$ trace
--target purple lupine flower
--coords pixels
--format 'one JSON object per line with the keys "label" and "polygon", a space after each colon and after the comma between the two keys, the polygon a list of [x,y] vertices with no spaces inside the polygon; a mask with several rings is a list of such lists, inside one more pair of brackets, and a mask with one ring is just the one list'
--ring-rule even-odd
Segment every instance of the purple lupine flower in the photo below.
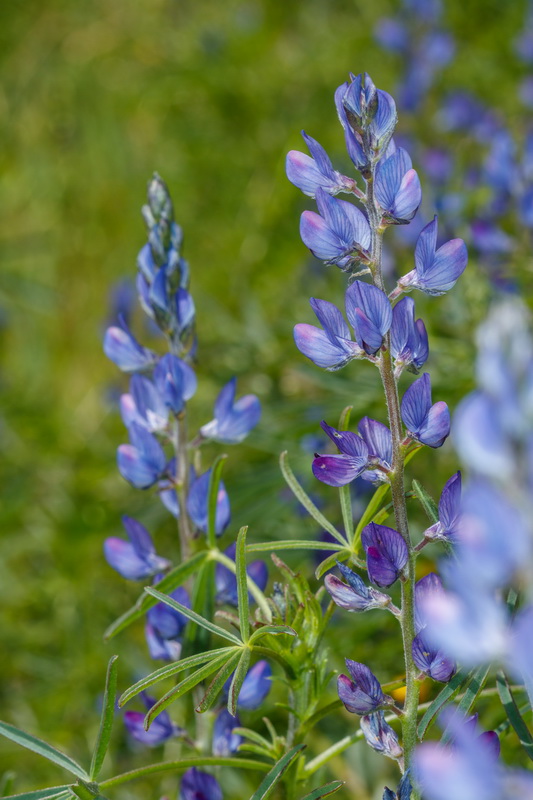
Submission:
{"label": "purple lupine flower", "polygon": [[484,731],[480,733],[478,727],[478,719],[479,715],[477,712],[464,720],[464,726],[470,729],[472,736],[477,736],[492,753],[494,759],[498,759],[501,751],[500,741],[498,735],[495,731]]}
{"label": "purple lupine flower", "polygon": [[410,367],[416,371],[425,363],[429,354],[428,335],[422,318],[415,321],[415,304],[411,297],[405,297],[393,307],[393,316],[391,328],[391,352],[395,360],[396,368]]}
{"label": "purple lupine flower", "polygon": [[164,404],[175,415],[182,411],[184,405],[195,393],[197,386],[197,380],[193,369],[186,363],[175,355],[168,353],[161,358],[154,369],[154,383]]}
{"label": "purple lupine flower", "polygon": [[365,357],[365,353],[357,343],[352,341],[351,333],[340,311],[333,303],[323,300],[311,298],[310,303],[323,329],[304,323],[297,324],[294,329],[294,337],[297,348],[316,365],[333,372],[343,367],[352,359]]}
{"label": "purple lupine flower", "polygon": [[452,476],[448,480],[443,488],[438,506],[439,516],[439,521],[426,530],[424,535],[426,538],[443,540],[448,541],[454,541],[459,531],[459,527],[461,519],[461,487],[462,483],[461,472],[459,471]]}
{"label": "purple lupine flower", "polygon": [[476,250],[484,254],[492,255],[509,253],[513,248],[513,239],[491,221],[478,219],[471,224],[471,228],[472,244]]}
{"label": "purple lupine flower", "polygon": [[370,355],[374,355],[381,347],[385,335],[391,327],[393,317],[391,304],[386,295],[376,286],[355,280],[348,288],[346,292],[346,311],[347,317],[354,330],[357,343]]}
{"label": "purple lupine flower", "polygon": [[[192,482],[187,499],[187,511],[191,519],[197,528],[205,533],[207,532],[208,518],[208,503],[209,485],[211,473],[211,468]],[[215,517],[215,527],[216,535],[220,536],[228,525],[231,517],[229,497],[225,488],[224,483],[220,481],[218,489],[216,514]]]}
{"label": "purple lupine flower", "polygon": [[236,753],[243,740],[242,736],[233,732],[234,728],[240,727],[240,720],[238,716],[232,716],[226,707],[218,712],[214,722],[212,746],[213,755],[218,756],[226,757]]}
{"label": "purple lupine flower", "polygon": [[370,523],[362,531],[361,540],[367,556],[367,568],[370,580],[382,588],[392,585],[399,577],[408,559],[408,548],[402,536],[394,529],[374,523]]}
{"label": "purple lupine flower", "polygon": [[113,326],[107,329],[104,340],[104,349],[105,355],[119,367],[123,372],[134,372],[148,370],[155,364],[157,357],[154,352],[145,348],[139,344],[130,331],[123,319],[121,321],[121,327]]}
{"label": "purple lupine flower", "polygon": [[122,521],[128,537],[129,542],[117,537],[107,538],[104,543],[104,554],[108,564],[124,577],[130,580],[143,580],[161,571],[168,569],[172,565],[167,560],[157,555],[150,535],[144,526],[136,520],[127,516],[123,516]]}
{"label": "purple lupine flower", "polygon": [[390,597],[371,588],[367,587],[359,575],[342,563],[337,562],[337,567],[347,582],[346,584],[330,573],[325,578],[325,585],[327,590],[336,604],[344,610],[361,612],[375,608],[383,608],[390,604]]}
{"label": "purple lupine flower", "polygon": [[397,120],[397,114],[394,100],[388,93],[375,87],[367,73],[353,77],[342,99],[349,123],[356,135],[361,135],[364,130],[369,142],[369,146],[375,159],[386,150],[395,128]]}
{"label": "purple lupine flower", "polygon": [[119,470],[123,477],[131,483],[135,488],[146,489],[153,485],[164,473],[166,466],[166,457],[161,446],[151,433],[133,421],[128,430],[131,443],[120,445],[117,452],[117,461]]}
{"label": "purple lupine flower", "polygon": [[381,423],[367,417],[363,417],[358,424],[358,430],[359,434],[368,447],[369,459],[382,468],[370,468],[364,471],[360,476],[365,480],[373,482],[386,480],[386,472],[391,470],[392,464],[392,437],[389,429]]}
{"label": "purple lupine flower", "polygon": [[349,156],[355,167],[359,170],[367,169],[369,165],[368,159],[363,150],[362,142],[354,132],[349,122],[346,110],[343,104],[343,99],[350,85],[347,81],[339,86],[335,92],[335,104],[338,117],[344,131],[346,148]]}
{"label": "purple lupine flower", "polygon": [[259,399],[253,394],[245,395],[235,402],[236,384],[235,376],[221,390],[215,402],[214,413],[214,419],[200,428],[200,433],[204,438],[213,440],[223,444],[239,444],[259,422],[261,411]]}
{"label": "purple lupine flower", "polygon": [[412,786],[410,778],[411,769],[407,769],[401,779],[396,793],[391,790],[387,787],[385,789],[382,800],[411,800],[412,792]]}
{"label": "purple lupine flower", "polygon": [[335,264],[342,269],[347,269],[363,260],[367,259],[371,241],[371,231],[366,216],[355,206],[347,201],[336,199],[319,188],[316,191],[316,200],[319,212],[305,211],[301,214],[300,234],[304,243],[314,255],[329,264]]}
{"label": "purple lupine flower", "polygon": [[[129,734],[137,741],[149,747],[156,747],[173,737],[184,733],[184,731],[172,722],[167,711],[162,711],[153,721],[148,730],[145,730],[144,725],[145,712],[136,711],[126,711],[124,715],[124,723]],[[155,699],[142,692],[141,697],[147,709],[149,709],[155,704]]]}
{"label": "purple lupine flower", "polygon": [[348,431],[339,431],[333,428],[323,421],[321,426],[341,452],[335,455],[322,455],[316,454],[312,466],[313,473],[317,479],[331,486],[339,487],[348,484],[360,475],[365,470],[368,460],[368,447],[362,438],[356,434]]}
{"label": "purple lupine flower", "polygon": [[[217,563],[215,570],[216,599],[220,603],[237,606],[238,601],[236,575],[223,565]],[[268,582],[268,569],[265,563],[261,560],[256,560],[247,565],[247,574],[263,592]],[[225,550],[225,554],[234,562],[236,551],[236,544],[234,543]],[[255,602],[253,597],[249,592],[249,603]]]}
{"label": "purple lupine flower", "polygon": [[375,189],[376,197],[382,209],[384,221],[393,224],[408,224],[414,217],[420,205],[422,198],[422,192],[419,178],[412,166],[411,158],[405,149],[399,148],[396,152],[379,162],[376,169]]}
{"label": "purple lupine flower", "polygon": [[437,215],[421,232],[415,248],[415,269],[400,279],[398,284],[401,289],[406,290],[413,288],[417,288],[429,295],[440,295],[452,288],[466,267],[468,258],[467,250],[464,241],[458,238],[448,241],[437,250],[436,246],[437,238]]}
{"label": "purple lupine flower", "polygon": [[[147,611],[147,623],[145,633],[151,657],[157,660],[179,660],[181,653],[181,643],[180,639],[187,623],[187,618],[161,601]],[[168,595],[187,608],[191,607],[188,592],[181,586]]]}
{"label": "purple lupine flower", "polygon": [[430,376],[427,372],[420,377],[406,390],[401,403],[401,415],[411,437],[426,445],[435,448],[442,446],[450,431],[450,416],[447,404],[442,400],[432,405]]}
{"label": "purple lupine flower", "polygon": [[399,743],[398,736],[391,727],[385,720],[385,716],[383,710],[379,710],[367,715],[363,716],[360,721],[360,726],[367,743],[371,748],[388,757],[396,760],[402,758],[403,754],[403,750]]}
{"label": "purple lupine flower", "polygon": [[441,651],[429,642],[426,636],[422,633],[418,633],[415,637],[412,644],[412,655],[415,665],[424,673],[433,679],[440,682],[447,683],[455,673],[456,669],[455,662]]}
{"label": "purple lupine flower", "polygon": [[323,147],[315,140],[302,131],[302,135],[311,153],[311,157],[296,150],[291,150],[286,157],[286,173],[289,180],[306,195],[314,198],[317,189],[319,188],[332,195],[342,192],[351,192],[355,184],[354,180],[349,178],[334,170],[330,159]]}
{"label": "purple lupine flower", "polygon": [[146,377],[135,374],[130,380],[130,390],[129,394],[122,395],[120,399],[120,408],[123,421],[127,428],[134,423],[150,432],[160,432],[165,430],[168,424],[168,410],[156,386]]}
{"label": "purple lupine flower", "polygon": [[179,797],[178,800],[223,800],[223,796],[221,788],[215,777],[207,773],[193,767],[184,773],[181,781]]}
{"label": "purple lupine flower", "polygon": [[368,667],[361,663],[346,659],[346,665],[352,679],[343,674],[338,676],[337,686],[339,697],[349,712],[361,715],[369,714],[388,702],[387,698],[382,691],[380,683]]}
{"label": "purple lupine flower", "polygon": [[238,699],[238,708],[248,710],[254,710],[260,707],[263,702],[270,692],[272,684],[272,670],[270,664],[265,660],[260,660],[249,670],[243,682]]}

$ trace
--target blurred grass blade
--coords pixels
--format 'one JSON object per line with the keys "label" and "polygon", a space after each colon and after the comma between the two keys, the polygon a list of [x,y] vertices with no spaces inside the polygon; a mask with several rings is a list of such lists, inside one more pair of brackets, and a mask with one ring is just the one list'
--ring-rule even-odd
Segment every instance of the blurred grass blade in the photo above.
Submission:
{"label": "blurred grass blade", "polygon": [[431,523],[431,524],[436,524],[439,520],[438,507],[434,500],[424,487],[416,480],[411,481],[414,494],[421,504]]}
{"label": "blurred grass blade", "polygon": [[236,560],[235,558],[238,605],[238,610],[241,638],[244,643],[248,642],[250,626],[248,589],[246,565],[246,539],[247,527],[242,527],[239,531],[236,544]]}
{"label": "blurred grass blade", "polygon": [[[457,706],[455,710],[463,716],[467,717],[472,709],[477,699],[481,693],[486,683],[490,670],[490,666],[481,665],[475,672],[468,682],[463,696]],[[450,740],[451,736],[447,727],[442,735],[441,740],[443,744],[447,744]]]}
{"label": "blurred grass blade", "polygon": [[230,714],[235,717],[237,714],[237,706],[239,694],[250,664],[251,656],[251,652],[249,648],[245,648],[243,651],[234,673],[230,686],[228,697],[227,707]]}
{"label": "blurred grass blade", "polygon": [[269,797],[273,790],[279,782],[283,774],[288,768],[299,756],[306,745],[301,744],[294,747],[284,756],[276,764],[267,774],[256,791],[249,800],[265,800]]}
{"label": "blurred grass blade", "polygon": [[198,713],[202,713],[210,709],[215,703],[225,683],[237,666],[242,656],[242,652],[238,652],[230,656],[226,663],[222,665],[220,669],[211,682],[202,699],[195,709]]}
{"label": "blurred grass blade", "polygon": [[507,678],[503,672],[499,672],[497,676],[497,689],[509,721],[514,730],[517,735],[521,745],[531,760],[533,760],[533,737],[529,729],[520,712],[510,688]]}
{"label": "blurred grass blade", "polygon": [[345,548],[346,544],[342,545],[335,542],[326,542],[310,540],[281,540],[259,543],[255,543],[247,545],[246,549],[248,553],[255,552],[265,552],[281,550],[341,550]]}
{"label": "blurred grass blade", "polygon": [[68,756],[45,742],[7,723],[0,721],[0,734],[10,740],[21,746],[34,752],[68,771],[72,774],[79,778],[88,779],[88,776],[81,766]]}
{"label": "blurred grass blade", "polygon": [[321,527],[330,533],[341,545],[346,546],[347,542],[345,538],[341,534],[318,509],[296,478],[289,464],[287,451],[283,451],[280,456],[280,466],[283,476],[289,487],[295,496],[302,505]]}
{"label": "blurred grass blade", "polygon": [[117,687],[117,664],[118,656],[111,656],[107,670],[102,710],[99,729],[90,765],[89,775],[91,780],[95,780],[99,774],[110,740],[114,717],[115,706]]}
{"label": "blurred grass blade", "polygon": [[417,731],[419,740],[422,740],[428,728],[432,723],[437,715],[460,691],[469,681],[473,673],[472,669],[469,673],[461,669],[440,692],[427,709],[419,723]]}
{"label": "blurred grass blade", "polygon": [[217,501],[222,472],[225,462],[228,457],[226,454],[221,454],[216,459],[211,468],[208,492],[208,511],[207,534],[207,540],[209,547],[216,547],[216,523]]}
{"label": "blurred grass blade", "polygon": [[336,780],[316,789],[310,793],[305,796],[302,800],[320,800],[325,797],[329,796],[335,793],[344,785],[343,781]]}
{"label": "blurred grass blade", "polygon": [[253,632],[249,640],[249,644],[252,644],[263,636],[268,635],[276,635],[285,634],[293,636],[297,636],[297,632],[292,627],[285,625],[264,625]]}
{"label": "blurred grass blade", "polygon": [[59,786],[12,795],[2,795],[2,800],[48,800],[71,797],[68,784],[67,785]]}
{"label": "blurred grass blade", "polygon": [[366,525],[373,521],[375,516],[379,510],[390,487],[388,483],[385,483],[376,490],[373,495],[356,527],[353,538],[353,549],[357,551],[360,541],[362,531]]}
{"label": "blurred grass blade", "polygon": [[225,654],[215,658],[179,683],[168,692],[158,701],[154,705],[145,716],[144,724],[146,731],[155,718],[173,702],[198,684],[205,678],[217,671],[227,660],[228,656]]}
{"label": "blurred grass blade", "polygon": [[132,698],[156,683],[167,678],[219,656],[232,652],[235,647],[225,647],[194,655],[165,666],[153,672],[130,687],[123,693],[119,699],[119,706],[122,706]]}
{"label": "blurred grass blade", "polygon": [[240,646],[241,642],[238,637],[204,618],[191,609],[186,607],[167,595],[163,594],[152,587],[145,587],[146,592],[180,613],[188,618],[193,622],[208,630],[212,633],[228,640]]}
{"label": "blurred grass blade", "polygon": [[[187,561],[177,566],[164,576],[162,580],[155,584],[155,588],[163,592],[171,592],[186,581],[193,573],[197,571],[201,564],[208,556],[207,550],[195,554]],[[156,600],[148,596],[144,593],[138,599],[133,607],[126,612],[108,627],[104,635],[104,640],[108,640],[123,630],[136,620],[144,616],[145,612],[156,604]]]}

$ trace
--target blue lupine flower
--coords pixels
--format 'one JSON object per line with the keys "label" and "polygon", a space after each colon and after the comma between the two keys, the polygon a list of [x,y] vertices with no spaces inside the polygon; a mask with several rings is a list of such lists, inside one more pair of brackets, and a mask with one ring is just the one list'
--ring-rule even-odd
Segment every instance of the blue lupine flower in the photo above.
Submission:
{"label": "blue lupine flower", "polygon": [[422,443],[434,448],[442,446],[450,431],[450,416],[447,404],[442,400],[432,405],[430,376],[427,372],[420,377],[406,390],[401,403],[401,415],[411,437]]}
{"label": "blue lupine flower", "polygon": [[[145,730],[144,725],[145,713],[136,711],[126,711],[124,715],[124,721],[127,731],[135,740],[149,747],[156,747],[170,739],[184,733],[183,729],[173,723],[170,718],[168,712],[162,711],[153,721],[148,730]],[[141,697],[147,709],[149,709],[155,704],[155,699],[142,692]]]}
{"label": "blue lupine flower", "polygon": [[352,340],[350,331],[339,309],[333,304],[327,301],[311,298],[310,304],[324,330],[305,323],[297,324],[294,329],[294,337],[297,348],[316,365],[333,372],[343,367],[352,359],[365,357],[365,353],[359,345]]}
{"label": "blue lupine flower", "polygon": [[393,317],[391,304],[386,295],[376,286],[355,280],[348,288],[346,292],[346,311],[347,317],[354,330],[357,343],[368,355],[374,355],[382,346],[383,338],[391,326]]}
{"label": "blue lupine flower", "polygon": [[248,710],[254,710],[260,707],[270,692],[272,684],[272,670],[270,664],[265,660],[260,660],[249,670],[243,682],[238,699],[238,708]]}
{"label": "blue lupine flower", "polygon": [[339,697],[348,711],[361,715],[365,715],[376,710],[381,706],[387,703],[387,698],[382,691],[380,683],[368,667],[361,663],[346,659],[346,665],[351,677],[342,674],[338,676],[337,686]]}
{"label": "blue lupine flower", "polygon": [[347,152],[355,167],[360,170],[368,168],[369,164],[368,159],[363,150],[361,138],[356,136],[349,122],[346,110],[343,104],[343,99],[350,85],[347,81],[339,86],[335,92],[335,104],[339,120],[343,128],[345,136],[345,141]]}
{"label": "blue lupine flower", "polygon": [[472,735],[477,737],[492,754],[494,759],[498,759],[501,751],[500,741],[498,735],[495,731],[487,731],[479,732],[478,723],[479,714],[475,713],[468,718],[464,720],[464,725],[468,730],[469,728]]}
{"label": "blue lupine flower", "polygon": [[261,406],[258,398],[254,394],[245,395],[235,402],[236,384],[235,376],[226,384],[220,392],[215,403],[213,420],[203,426],[200,430],[201,435],[205,438],[211,439],[223,444],[236,444],[241,442],[258,423],[261,415]]}
{"label": "blue lupine flower", "polygon": [[339,192],[351,192],[355,185],[355,181],[334,170],[330,159],[323,147],[315,140],[302,131],[302,135],[311,153],[311,157],[305,154],[295,150],[289,152],[286,159],[286,173],[289,180],[306,195],[314,198],[318,187],[333,195]]}
{"label": "blue lupine flower", "polygon": [[425,363],[429,355],[428,338],[426,329],[422,319],[415,320],[415,304],[411,297],[404,297],[393,307],[393,317],[391,327],[391,352],[395,360],[395,365],[399,370],[405,367],[410,367],[416,371]]}
{"label": "blue lupine flower", "polygon": [[180,509],[179,502],[174,482],[176,474],[176,458],[174,457],[168,462],[166,472],[169,477],[158,482],[158,491],[160,499],[167,510],[177,519],[180,517]]}
{"label": "blue lupine flower", "polygon": [[424,673],[433,679],[440,682],[447,683],[455,673],[456,669],[455,661],[447,656],[439,649],[429,642],[426,635],[422,632],[416,635],[412,644],[412,655],[415,665]]}
{"label": "blue lupine flower", "polygon": [[507,658],[508,664],[508,669],[520,680],[524,682],[531,703],[533,704],[533,605],[530,605],[520,611],[513,623],[512,634]]}
{"label": "blue lupine flower", "polygon": [[509,253],[513,249],[514,245],[513,239],[491,221],[478,219],[474,221],[471,225],[472,244],[476,250],[486,255],[503,254]]}
{"label": "blue lupine flower", "polygon": [[215,777],[207,773],[201,771],[193,767],[185,772],[181,781],[180,791],[178,800],[223,800],[223,796],[221,788]]}
{"label": "blue lupine flower", "polygon": [[342,563],[337,562],[337,566],[348,584],[346,584],[330,573],[326,577],[324,582],[327,590],[336,604],[345,610],[362,612],[375,608],[383,608],[390,604],[390,597],[371,588],[367,587],[359,575]]}
{"label": "blue lupine flower", "polygon": [[361,717],[360,726],[366,741],[368,745],[378,752],[392,759],[401,759],[403,755],[403,750],[399,743],[398,736],[391,727],[385,720],[385,716],[382,709]]}
{"label": "blue lupine flower", "polygon": [[364,471],[361,475],[363,479],[373,482],[386,480],[386,472],[391,470],[392,464],[392,437],[389,428],[381,423],[368,417],[363,417],[358,424],[358,432],[368,447],[369,459],[378,464],[381,469],[377,468],[370,468]]}
{"label": "blue lupine flower", "polygon": [[135,424],[151,433],[164,431],[168,424],[168,410],[159,391],[149,379],[140,375],[133,375],[130,381],[130,393],[120,396],[120,406],[122,418],[127,428]]}
{"label": "blue lupine flower", "polygon": [[147,643],[150,656],[153,660],[176,661],[180,660],[182,649],[182,642],[179,640],[166,639],[160,635],[156,629],[148,623],[145,626],[145,638]]}
{"label": "blue lupine flower", "polygon": [[420,233],[415,250],[415,269],[400,279],[398,284],[401,289],[406,290],[417,288],[429,295],[440,295],[452,288],[466,267],[468,258],[467,249],[462,239],[452,239],[436,250],[437,234],[437,216]]}
{"label": "blue lupine flower", "polygon": [[185,403],[196,393],[197,381],[194,370],[186,363],[173,354],[166,354],[158,362],[154,370],[154,383],[163,402],[174,414],[181,413]]}
{"label": "blue lupine flower", "polygon": [[157,359],[156,354],[152,351],[145,348],[140,345],[129,330],[124,320],[121,320],[121,327],[113,326],[107,329],[104,339],[104,349],[105,355],[119,367],[123,372],[136,372],[150,369],[155,363]]}
{"label": "blue lupine flower", "polygon": [[375,188],[375,194],[383,212],[384,221],[394,224],[408,224],[414,217],[420,205],[422,198],[422,192],[419,178],[412,166],[411,158],[405,149],[399,148],[396,152],[379,162],[376,169]]}
{"label": "blue lupine flower", "polygon": [[[208,518],[208,498],[211,469],[198,477],[192,482],[187,499],[187,511],[191,519],[198,529],[205,533],[207,532]],[[229,524],[231,515],[229,497],[225,488],[224,483],[220,481],[218,490],[215,520],[215,527],[216,535],[220,536]]]}
{"label": "blue lupine flower", "polygon": [[370,523],[362,530],[361,539],[367,558],[367,568],[370,580],[382,588],[392,585],[399,577],[408,559],[408,549],[406,543],[401,534],[391,528],[374,523]]}
{"label": "blue lupine flower", "polygon": [[194,324],[195,316],[195,305],[191,294],[185,288],[179,288],[175,295],[175,321],[176,331],[180,338],[188,334]]}
{"label": "blue lupine flower", "polygon": [[371,242],[370,226],[363,212],[349,202],[332,197],[319,187],[316,191],[316,201],[320,213],[305,211],[301,214],[300,233],[302,240],[315,256],[330,264],[335,264],[342,269],[347,269],[367,258]]}
{"label": "blue lupine flower", "polygon": [[332,455],[322,455],[316,454],[312,466],[313,474],[321,481],[331,486],[339,487],[349,483],[362,474],[368,464],[368,447],[362,438],[356,434],[348,431],[339,431],[333,428],[323,421],[320,425],[323,429],[340,450],[340,454]]}
{"label": "blue lupine flower", "polygon": [[377,42],[388,51],[401,53],[407,49],[409,45],[409,35],[406,26],[400,21],[393,18],[387,17],[379,20],[374,30],[374,35]]}
{"label": "blue lupine flower", "polygon": [[[215,571],[216,600],[221,603],[237,606],[238,601],[236,575],[223,565],[217,563]],[[257,585],[263,591],[268,583],[268,569],[265,563],[260,560],[256,560],[247,565],[247,574]],[[236,544],[234,543],[225,550],[225,554],[234,561],[236,552]],[[253,597],[249,592],[249,603],[255,602]]]}
{"label": "blue lupine flower", "polygon": [[213,728],[213,736],[212,745],[213,755],[218,756],[226,757],[236,753],[243,740],[242,736],[233,732],[234,728],[240,727],[240,720],[238,716],[232,716],[226,707],[217,712]]}
{"label": "blue lupine flower", "polygon": [[119,470],[123,477],[131,483],[135,488],[144,489],[148,488],[158,481],[166,469],[166,457],[160,444],[147,430],[136,423],[132,423],[128,430],[131,443],[120,445],[117,452],[117,459]]}
{"label": "blue lupine flower", "polygon": [[143,580],[163,570],[167,569],[172,565],[167,560],[157,555],[150,535],[144,526],[136,520],[127,516],[123,516],[122,521],[130,542],[116,537],[107,538],[104,543],[104,552],[107,562],[124,577],[131,580]]}
{"label": "blue lupine flower", "polygon": [[510,443],[503,428],[503,421],[499,412],[498,404],[492,398],[481,392],[476,391],[464,398],[459,405],[454,415],[454,438],[461,460],[469,466],[484,475],[498,478],[503,474],[511,474],[514,469],[514,457]]}
{"label": "blue lupine flower", "polygon": [[353,77],[342,99],[349,123],[356,135],[362,133],[363,127],[368,138],[374,160],[386,150],[395,128],[397,120],[397,114],[394,100],[388,93],[375,87],[367,73]]}
{"label": "blue lupine flower", "polygon": [[[160,602],[148,610],[147,614],[146,637],[151,657],[155,659],[172,660],[179,660],[181,653],[181,645],[180,638],[188,621],[185,616],[171,608],[167,604]],[[181,586],[168,595],[187,608],[191,607],[188,592]]]}
{"label": "blue lupine flower", "polygon": [[437,539],[449,541],[453,541],[457,535],[461,517],[460,513],[461,495],[461,474],[459,471],[452,476],[448,480],[443,488],[439,502],[438,508],[439,512],[439,521],[426,530],[424,534],[426,538]]}

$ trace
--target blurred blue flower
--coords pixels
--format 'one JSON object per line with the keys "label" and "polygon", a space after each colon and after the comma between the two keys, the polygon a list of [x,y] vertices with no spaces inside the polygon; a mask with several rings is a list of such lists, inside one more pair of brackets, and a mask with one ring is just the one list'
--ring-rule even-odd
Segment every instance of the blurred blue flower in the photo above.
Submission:
{"label": "blurred blue flower", "polygon": [[235,402],[236,386],[236,378],[232,378],[223,388],[220,392],[215,403],[214,414],[214,419],[200,428],[200,432],[203,437],[225,444],[236,444],[241,442],[258,423],[261,415],[261,406],[258,398],[254,394],[245,395]]}
{"label": "blurred blue flower", "polygon": [[157,555],[150,535],[144,526],[136,520],[127,516],[123,516],[122,521],[128,537],[129,542],[116,537],[107,538],[104,543],[104,552],[107,562],[124,577],[131,580],[143,580],[163,570],[167,569],[172,565],[167,560]]}
{"label": "blurred blue flower", "polygon": [[122,371],[129,372],[143,371],[152,368],[158,358],[153,351],[147,349],[140,345],[129,330],[124,320],[120,319],[121,327],[113,326],[107,329],[104,339],[104,349],[105,355],[119,367]]}
{"label": "blurred blue flower", "polygon": [[178,800],[223,800],[223,796],[221,788],[215,777],[199,770],[194,767],[185,772],[181,780],[180,791]]}
{"label": "blurred blue flower", "polygon": [[[187,500],[187,511],[191,519],[198,529],[205,533],[207,532],[208,518],[208,502],[209,486],[211,474],[211,469],[193,480],[189,489]],[[220,481],[218,489],[215,519],[215,527],[216,535],[220,536],[228,525],[231,517],[229,497],[225,488],[224,482]]]}
{"label": "blurred blue flower", "polygon": [[[218,602],[235,606],[237,606],[238,599],[237,590],[237,583],[235,574],[222,564],[216,563],[215,572],[216,598]],[[261,560],[256,560],[247,565],[247,574],[263,592],[268,582],[268,569],[265,563]],[[225,554],[233,561],[235,560],[236,548],[235,542],[225,550]],[[249,603],[255,602],[253,596],[249,592]]]}
{"label": "blurred blue flower", "polygon": [[161,478],[166,469],[166,458],[162,447],[152,434],[139,424],[132,422],[128,429],[131,444],[120,445],[117,452],[117,461],[120,473],[127,480],[136,488],[141,489],[149,488]]}

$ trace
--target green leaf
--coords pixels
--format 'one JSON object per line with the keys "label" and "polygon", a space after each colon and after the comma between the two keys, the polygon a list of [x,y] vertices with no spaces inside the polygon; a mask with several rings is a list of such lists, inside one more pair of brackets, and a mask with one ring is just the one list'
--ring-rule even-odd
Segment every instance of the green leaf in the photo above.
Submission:
{"label": "green leaf", "polygon": [[73,759],[45,742],[21,730],[10,724],[0,721],[0,734],[23,747],[32,751],[40,755],[50,761],[62,767],[69,772],[79,778],[88,779],[88,776],[81,766],[76,763]]}
{"label": "green leaf", "polygon": [[236,653],[229,658],[226,663],[222,665],[220,669],[211,682],[202,699],[195,709],[199,714],[209,710],[215,703],[226,681],[239,663],[244,653],[250,650],[246,649]]}
{"label": "green leaf", "polygon": [[108,665],[106,679],[100,725],[93,753],[89,773],[90,780],[95,780],[100,771],[110,740],[114,717],[114,713],[117,687],[117,664],[118,656],[111,657]]}
{"label": "green leaf", "polygon": [[242,527],[239,531],[236,544],[236,557],[235,561],[236,567],[236,574],[238,605],[238,613],[239,617],[241,638],[244,643],[248,642],[250,629],[249,608],[248,589],[246,565],[246,539],[247,527]]}
{"label": "green leaf", "polygon": [[[248,591],[252,594],[266,622],[272,622],[272,612],[266,597],[262,591],[249,575],[247,575],[247,581]],[[221,553],[218,549],[211,552],[212,559],[221,564],[231,571],[235,576],[236,572],[236,564],[225,553]]]}
{"label": "green leaf", "polygon": [[235,644],[240,645],[241,641],[235,635],[207,620],[191,609],[186,607],[167,595],[163,594],[152,587],[144,587],[146,592],[188,618],[195,623],[215,634],[230,641]]}
{"label": "green leaf", "polygon": [[164,695],[147,713],[144,722],[146,731],[154,719],[173,702],[193,688],[205,678],[217,671],[221,665],[227,661],[227,654],[215,658],[179,683]]}
{"label": "green leaf", "polygon": [[419,739],[422,740],[428,728],[432,723],[437,715],[460,691],[469,681],[474,673],[472,669],[469,673],[463,670],[458,672],[440,692],[430,705],[419,722],[417,731]]}
{"label": "green leaf", "polygon": [[376,490],[373,495],[355,530],[353,540],[353,549],[357,551],[360,541],[362,531],[366,525],[372,522],[380,507],[390,487],[388,483],[385,483]]}
{"label": "green leaf", "polygon": [[253,632],[249,640],[249,644],[251,645],[260,638],[266,635],[276,635],[285,634],[293,636],[297,636],[297,632],[292,627],[285,625],[264,625]]}
{"label": "green leaf", "polygon": [[71,796],[69,790],[68,792],[69,787],[67,784],[62,786],[53,787],[17,794],[15,795],[3,796],[2,800],[52,800],[52,798],[67,797]]}
{"label": "green leaf", "polygon": [[436,524],[439,520],[438,507],[434,500],[424,487],[416,480],[412,480],[412,486],[415,497],[419,500],[431,523],[431,524]]}
{"label": "green leaf", "polygon": [[207,542],[210,547],[216,547],[216,519],[217,501],[222,472],[225,462],[228,457],[226,454],[221,454],[216,459],[211,468],[208,493],[208,512],[207,535]]}
{"label": "green leaf", "polygon": [[[203,563],[194,577],[194,583],[191,595],[191,609],[205,619],[211,620],[214,616],[214,603],[215,585],[214,574],[215,566],[212,560],[208,560]],[[210,632],[203,627],[192,625],[188,625],[186,629],[186,637],[188,641],[192,642],[192,649],[196,652],[202,652],[210,649]]]}
{"label": "green leaf", "polygon": [[251,650],[246,647],[243,651],[236,668],[233,676],[228,695],[227,707],[230,714],[235,717],[237,714],[237,705],[240,692],[250,664],[251,656]]}
{"label": "green leaf", "polygon": [[202,768],[210,766],[224,766],[242,769],[265,771],[270,767],[268,763],[252,759],[233,757],[194,756],[178,760],[162,762],[141,767],[100,782],[100,789],[105,789],[130,782],[145,777],[163,772],[173,773],[193,767]]}
{"label": "green leaf", "polygon": [[[202,551],[195,554],[187,561],[175,567],[160,581],[152,587],[162,592],[170,592],[185,582],[193,573],[197,571],[201,564],[208,556],[208,551]],[[145,612],[156,604],[157,601],[143,593],[138,599],[133,607],[131,608],[109,626],[104,635],[104,640],[108,640],[129,626],[131,623],[144,616]]]}
{"label": "green leaf", "polygon": [[343,781],[336,780],[316,789],[310,793],[305,796],[302,800],[321,800],[321,798],[327,797],[336,792],[344,785]]}
{"label": "green leaf", "polygon": [[232,730],[235,734],[250,740],[256,743],[260,747],[269,752],[270,752],[272,748],[272,744],[267,740],[255,731],[251,729],[241,727],[237,727]]}
{"label": "green leaf", "polygon": [[248,544],[246,549],[248,553],[257,552],[266,552],[282,550],[343,550],[347,544],[341,545],[335,542],[325,542],[310,540],[280,540],[261,543]]}
{"label": "green leaf", "polygon": [[[476,701],[485,686],[490,670],[490,666],[483,665],[476,670],[468,682],[463,696],[457,706],[456,711],[463,716],[468,716]],[[452,739],[447,727],[441,738],[442,744],[446,744]]]}
{"label": "green leaf", "polygon": [[280,454],[280,467],[284,478],[292,492],[299,501],[320,526],[329,532],[341,545],[346,546],[347,542],[340,532],[334,527],[320,511],[312,501],[296,478],[289,464],[287,450]]}
{"label": "green leaf", "polygon": [[301,744],[294,747],[280,759],[277,763],[267,774],[256,791],[249,800],[265,800],[269,797],[273,790],[279,782],[284,773],[299,756],[306,745]]}
{"label": "green leaf", "polygon": [[198,654],[193,655],[162,667],[140,680],[125,691],[119,699],[119,706],[123,706],[132,698],[153,685],[167,678],[217,657],[226,654],[230,653],[236,648],[232,647],[224,647]]}
{"label": "green leaf", "polygon": [[339,552],[329,556],[319,564],[315,571],[315,578],[318,580],[329,570],[335,567],[337,561],[343,562],[349,559],[351,555],[350,551],[346,550],[341,550]]}
{"label": "green leaf", "polygon": [[497,676],[497,687],[500,698],[510,723],[518,737],[521,745],[531,760],[533,760],[533,738],[526,723],[523,718],[517,705],[510,688],[507,678],[503,672],[499,672]]}
{"label": "green leaf", "polygon": [[[342,516],[343,520],[345,535],[347,539],[352,536],[354,528],[350,483],[339,488],[339,496]],[[340,416],[338,426],[338,431],[346,431],[348,427],[353,406],[346,406],[343,410]]]}

